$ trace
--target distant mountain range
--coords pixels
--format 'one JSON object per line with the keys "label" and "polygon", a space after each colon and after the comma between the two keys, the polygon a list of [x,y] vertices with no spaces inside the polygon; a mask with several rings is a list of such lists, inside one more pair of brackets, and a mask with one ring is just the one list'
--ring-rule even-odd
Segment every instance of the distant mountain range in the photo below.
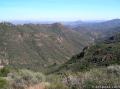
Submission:
{"label": "distant mountain range", "polygon": [[[84,21],[83,20],[71,21],[57,21],[59,23],[61,23],[65,25],[72,26],[76,26],[90,24],[103,23],[109,23],[113,22],[111,23],[116,22],[114,23],[119,22],[120,19],[113,19],[111,20],[90,20],[86,21],[88,20]],[[13,24],[23,24],[21,25],[26,24],[31,24],[29,23],[34,24],[51,24],[56,23],[56,21],[45,21],[33,20],[10,20],[12,21],[7,21],[9,22]],[[4,21],[0,21],[0,22],[4,22]],[[6,21],[5,21],[5,22],[6,22]]]}
{"label": "distant mountain range", "polygon": [[81,20],[70,22],[65,22],[62,24],[75,27],[82,25],[80,26],[86,26],[99,25],[104,25],[102,24],[107,25],[114,24],[118,25],[120,23],[120,19],[113,19],[111,20],[100,20],[86,21],[81,21]]}
{"label": "distant mountain range", "polygon": [[91,35],[95,37],[96,38],[101,38],[99,37],[103,38],[107,36],[111,36],[112,34],[117,32],[120,31],[119,29],[120,25],[120,19],[114,19],[112,20],[100,22],[95,22],[87,23],[77,24],[74,26],[73,27],[74,30],[79,31],[83,31],[84,28],[84,32],[86,32]]}

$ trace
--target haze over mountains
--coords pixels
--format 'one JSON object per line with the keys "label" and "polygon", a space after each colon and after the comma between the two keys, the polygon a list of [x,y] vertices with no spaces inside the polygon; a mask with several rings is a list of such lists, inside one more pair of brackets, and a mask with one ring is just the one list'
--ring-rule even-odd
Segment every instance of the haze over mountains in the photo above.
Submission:
{"label": "haze over mountains", "polygon": [[116,22],[120,20],[119,18],[115,18],[117,19],[103,20],[80,20],[66,21],[53,21],[55,20],[51,21],[53,20],[47,20],[49,21],[45,20],[40,21],[42,20],[13,20],[3,21],[5,20],[1,21],[0,22],[9,22],[13,24],[22,24],[20,25],[25,24],[30,24],[28,23],[37,24],[48,24],[57,23],[55,22],[61,23],[65,25],[77,26],[81,25],[85,24],[83,25],[87,24],[100,23],[102,23],[110,21],[110,22],[115,21]]}

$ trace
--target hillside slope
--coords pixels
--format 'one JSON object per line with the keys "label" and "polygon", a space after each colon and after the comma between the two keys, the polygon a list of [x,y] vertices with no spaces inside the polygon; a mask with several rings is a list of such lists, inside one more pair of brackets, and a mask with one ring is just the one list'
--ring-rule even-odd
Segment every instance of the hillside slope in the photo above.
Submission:
{"label": "hillside slope", "polygon": [[[100,43],[96,43],[95,45],[89,47],[85,47],[83,50],[83,51],[76,55],[71,58],[71,59],[61,66],[57,68],[55,68],[57,69],[51,72],[64,72],[68,71],[72,72],[76,72],[88,70],[92,68],[107,67],[105,66],[115,65],[119,65],[120,63],[120,56],[119,58],[120,54],[120,35],[119,33],[115,35],[109,38],[108,38],[104,41]],[[110,39],[113,38],[115,39]]]}
{"label": "hillside slope", "polygon": [[70,59],[71,56],[81,51],[82,48],[90,43],[91,43],[91,38],[88,38],[90,37],[84,34],[80,33],[79,33],[67,27],[66,27],[59,23],[49,24],[45,24],[41,25],[37,24],[30,24],[18,25],[14,25],[10,23],[0,23],[0,59],[5,61],[5,60],[11,65],[15,67],[24,68],[28,68],[36,70],[40,70],[40,68],[44,68],[50,65],[56,64],[60,64],[65,62]]}

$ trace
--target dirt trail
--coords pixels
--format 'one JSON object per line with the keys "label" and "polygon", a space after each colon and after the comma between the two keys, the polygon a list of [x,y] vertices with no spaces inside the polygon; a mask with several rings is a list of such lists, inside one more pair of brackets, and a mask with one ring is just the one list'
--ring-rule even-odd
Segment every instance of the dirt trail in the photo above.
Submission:
{"label": "dirt trail", "polygon": [[46,89],[44,88],[50,84],[47,83],[39,83],[41,84],[37,84],[33,86],[31,86],[28,88],[26,89]]}
{"label": "dirt trail", "polygon": [[27,89],[45,89],[45,86],[42,84],[38,84],[33,86],[32,86]]}

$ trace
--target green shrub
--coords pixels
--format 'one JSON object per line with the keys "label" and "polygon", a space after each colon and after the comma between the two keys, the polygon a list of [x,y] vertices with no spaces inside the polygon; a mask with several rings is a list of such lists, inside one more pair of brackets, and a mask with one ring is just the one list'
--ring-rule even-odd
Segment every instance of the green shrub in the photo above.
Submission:
{"label": "green shrub", "polygon": [[0,89],[7,89],[8,85],[7,81],[5,79],[1,78],[0,79]]}
{"label": "green shrub", "polygon": [[25,70],[20,70],[20,74],[21,78],[22,79],[30,84],[37,84],[37,83],[45,81],[45,77],[42,73],[30,71],[31,70],[27,70],[23,69]]}
{"label": "green shrub", "polygon": [[84,89],[92,89],[98,84],[96,82],[91,80],[87,80],[86,82],[85,80],[84,86],[83,84]]}
{"label": "green shrub", "polygon": [[40,83],[44,81],[45,81],[45,77],[44,74],[38,72],[34,72],[26,69],[21,69],[23,70],[20,70],[16,73],[9,73],[8,78],[9,76],[9,81],[12,88],[13,86],[13,89],[26,89],[26,87],[32,85]]}
{"label": "green shrub", "polygon": [[10,71],[11,70],[7,67],[3,67],[5,68],[0,69],[0,76],[3,77],[7,77],[7,75]]}

